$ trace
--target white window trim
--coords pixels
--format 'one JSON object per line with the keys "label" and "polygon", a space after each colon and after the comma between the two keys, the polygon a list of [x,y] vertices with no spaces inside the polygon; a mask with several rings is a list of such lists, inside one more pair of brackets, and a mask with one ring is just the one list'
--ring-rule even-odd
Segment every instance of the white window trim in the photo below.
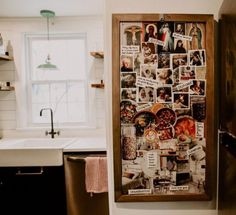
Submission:
{"label": "white window trim", "polygon": [[[25,48],[24,52],[26,57],[25,58],[25,69],[26,71],[24,76],[25,83],[23,87],[23,91],[26,90],[25,97],[20,103],[25,105],[25,111],[18,111],[21,116],[16,118],[18,119],[17,124],[17,130],[30,130],[46,128],[50,126],[50,122],[46,123],[37,123],[37,125],[32,124],[32,117],[31,119],[32,113],[32,102],[31,89],[32,83],[29,76],[30,74],[30,59],[28,59],[30,56],[30,40],[37,38],[46,38],[46,34],[34,33],[24,33],[24,40]],[[87,123],[58,123],[61,129],[92,129],[96,129],[96,111],[94,103],[95,103],[94,97],[95,97],[94,93],[89,86],[89,82],[88,61],[88,57],[86,57],[86,71],[87,71],[86,75],[87,81],[84,83],[88,86],[85,88],[88,99],[87,101],[88,109],[88,119]],[[56,37],[60,38],[67,37],[74,38],[83,37],[85,40],[85,47],[86,53],[88,56],[87,41],[87,37],[86,33],[59,33],[55,34],[50,34],[51,39]],[[80,80],[72,80],[75,81],[82,81]],[[26,117],[26,114],[29,116],[30,117]],[[21,115],[25,115],[25,118],[24,116]],[[21,120],[21,122],[18,121]],[[57,126],[57,124],[54,125]]]}

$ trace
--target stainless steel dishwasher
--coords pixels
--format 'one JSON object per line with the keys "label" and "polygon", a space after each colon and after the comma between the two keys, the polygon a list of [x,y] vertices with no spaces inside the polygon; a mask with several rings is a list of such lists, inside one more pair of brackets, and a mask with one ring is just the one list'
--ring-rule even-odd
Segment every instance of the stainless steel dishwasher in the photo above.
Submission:
{"label": "stainless steel dishwasher", "polygon": [[[91,195],[86,192],[85,181],[85,158],[91,155],[91,153],[72,153],[68,154],[64,154],[64,162],[65,174],[66,188],[67,210],[67,215],[109,215],[108,197],[108,193],[100,193]],[[96,156],[102,155],[96,153]]]}

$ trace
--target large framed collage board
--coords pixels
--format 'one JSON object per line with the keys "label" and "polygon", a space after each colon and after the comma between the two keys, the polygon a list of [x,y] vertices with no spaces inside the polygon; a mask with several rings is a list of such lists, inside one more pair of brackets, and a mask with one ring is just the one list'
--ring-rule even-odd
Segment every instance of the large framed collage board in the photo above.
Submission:
{"label": "large framed collage board", "polygon": [[215,110],[214,87],[215,83],[214,68],[214,20],[212,15],[158,14],[113,14],[112,21],[112,78],[113,132],[114,176],[115,186],[115,201],[119,202],[140,201],[189,201],[210,200],[212,196],[214,170],[215,137],[214,116]]}

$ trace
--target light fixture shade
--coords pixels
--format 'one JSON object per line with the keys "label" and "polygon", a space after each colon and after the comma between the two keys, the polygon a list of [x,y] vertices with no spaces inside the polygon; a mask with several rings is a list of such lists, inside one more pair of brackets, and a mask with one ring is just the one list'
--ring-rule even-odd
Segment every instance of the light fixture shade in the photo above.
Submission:
{"label": "light fixture shade", "polygon": [[57,66],[53,64],[52,65],[49,61],[49,63],[41,64],[37,67],[39,69],[43,69],[48,70],[46,69],[54,70],[58,70]]}
{"label": "light fixture shade", "polygon": [[[37,67],[38,69],[49,70],[58,70],[57,66],[51,63],[50,61],[51,59],[49,53],[47,57],[47,58],[45,62],[46,63],[41,64],[38,66]],[[41,16],[46,17],[47,19],[47,38],[49,42],[49,18],[51,18],[55,16],[55,12],[48,10],[41,10],[40,12]]]}
{"label": "light fixture shade", "polygon": [[50,61],[51,59],[49,54],[48,53],[47,59],[46,59],[44,64],[40,64],[37,68],[42,69],[48,70],[46,69],[53,70],[58,70],[57,66],[51,63]]}

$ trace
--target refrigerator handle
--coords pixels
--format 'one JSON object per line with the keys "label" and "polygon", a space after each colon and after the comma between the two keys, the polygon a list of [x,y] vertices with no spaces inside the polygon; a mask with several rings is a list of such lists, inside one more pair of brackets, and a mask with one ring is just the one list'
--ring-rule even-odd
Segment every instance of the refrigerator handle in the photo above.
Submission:
{"label": "refrigerator handle", "polygon": [[219,130],[219,143],[229,150],[231,153],[236,154],[236,137],[228,132]]}

